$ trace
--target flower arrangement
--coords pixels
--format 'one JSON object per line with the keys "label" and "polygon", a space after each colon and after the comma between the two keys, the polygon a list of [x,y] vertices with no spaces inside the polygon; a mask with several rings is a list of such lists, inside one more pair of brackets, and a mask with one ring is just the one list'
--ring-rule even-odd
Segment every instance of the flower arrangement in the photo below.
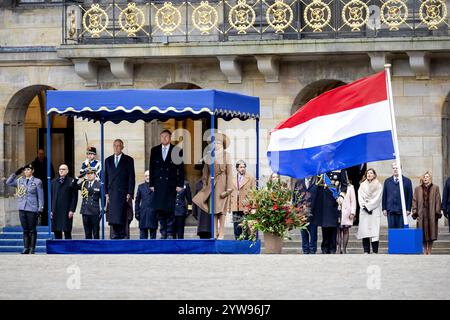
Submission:
{"label": "flower arrangement", "polygon": [[242,236],[238,239],[247,239],[255,242],[257,231],[266,233],[270,233],[283,239],[290,239],[289,235],[289,231],[297,228],[306,229],[308,222],[308,208],[305,206],[294,206],[293,201],[294,197],[298,199],[299,195],[288,187],[287,183],[276,180],[274,181],[269,181],[265,187],[255,190],[249,192],[244,202],[245,206],[244,215],[242,223]]}

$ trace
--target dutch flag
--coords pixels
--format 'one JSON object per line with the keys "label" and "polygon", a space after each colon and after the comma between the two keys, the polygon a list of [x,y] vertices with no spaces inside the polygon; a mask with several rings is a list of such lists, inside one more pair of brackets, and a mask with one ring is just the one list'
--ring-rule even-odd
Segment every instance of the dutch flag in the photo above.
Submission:
{"label": "dutch flag", "polygon": [[303,178],[368,162],[395,159],[393,139],[393,126],[390,109],[387,78],[384,71],[352,83],[326,92],[310,101],[289,118],[278,125],[271,133],[268,151],[268,158],[272,170],[280,174],[296,178]]}

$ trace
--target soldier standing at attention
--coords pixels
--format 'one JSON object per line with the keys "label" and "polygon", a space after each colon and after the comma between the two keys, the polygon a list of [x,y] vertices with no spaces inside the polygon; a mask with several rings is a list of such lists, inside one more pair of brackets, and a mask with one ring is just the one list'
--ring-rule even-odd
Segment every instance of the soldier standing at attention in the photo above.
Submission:
{"label": "soldier standing at attention", "polygon": [[[29,164],[19,169],[6,180],[6,185],[16,187],[16,195],[18,198],[18,207],[20,220],[23,231],[24,250],[23,250],[22,254],[34,254],[37,240],[37,227],[38,217],[44,208],[44,193],[41,179],[33,177],[33,166]],[[22,176],[22,171],[25,176]]]}
{"label": "soldier standing at attention", "polygon": [[80,175],[84,176],[85,175],[86,175],[88,170],[90,169],[94,169],[96,173],[96,180],[100,180],[101,165],[100,161],[96,159],[96,148],[91,146],[87,148],[85,161],[82,163],[80,171]]}
{"label": "soldier standing at attention", "polygon": [[82,181],[78,178],[75,182],[75,188],[81,191],[82,201],[81,212],[83,221],[83,225],[85,233],[85,239],[100,239],[99,227],[101,215],[100,207],[101,191],[101,183],[96,179],[97,173],[95,169],[91,168],[86,171],[87,179]]}

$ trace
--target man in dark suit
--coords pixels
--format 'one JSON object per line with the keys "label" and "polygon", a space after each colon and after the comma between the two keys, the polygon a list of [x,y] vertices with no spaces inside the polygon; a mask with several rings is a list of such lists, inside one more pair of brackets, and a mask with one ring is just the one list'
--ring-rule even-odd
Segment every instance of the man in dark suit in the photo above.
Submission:
{"label": "man in dark suit", "polygon": [[173,239],[173,231],[175,205],[177,192],[182,191],[184,186],[184,166],[182,156],[182,150],[170,143],[171,139],[171,131],[165,130],[160,133],[161,144],[152,148],[150,159],[150,189],[154,192],[153,207],[160,222],[161,239]]}
{"label": "man in dark suit", "polygon": [[51,187],[52,199],[51,208],[52,230],[54,233],[56,239],[62,239],[63,231],[65,239],[72,239],[72,233],[73,217],[76,210],[78,198],[77,190],[73,186],[74,179],[68,176],[69,170],[67,164],[61,164],[59,168],[59,177],[52,180]]}
{"label": "man in dark suit", "polygon": [[[45,156],[45,152],[43,149],[39,149],[36,157],[31,164],[34,169],[34,177],[40,179],[42,183],[44,192],[44,209],[39,219],[39,225],[44,226],[48,226],[48,198],[47,167],[48,160]],[[50,176],[52,181],[55,177],[55,171],[52,163],[50,163]]]}
{"label": "man in dark suit", "polygon": [[302,244],[303,254],[315,254],[317,250],[317,235],[318,229],[317,225],[312,223],[312,215],[313,213],[317,190],[316,181],[316,176],[297,180],[295,183],[294,190],[295,190],[293,203],[298,207],[305,207],[309,215],[308,221],[309,223],[307,230],[301,230]]}
{"label": "man in dark suit", "polygon": [[321,250],[323,254],[335,254],[337,249],[337,233],[341,212],[340,214],[341,207],[347,191],[348,180],[346,170],[334,170],[323,174],[318,177],[317,185],[316,198],[314,206],[312,221],[315,225],[321,226],[322,232],[322,239]]}
{"label": "man in dark suit", "polygon": [[111,239],[123,239],[127,237],[126,231],[129,222],[127,213],[129,201],[133,198],[135,185],[135,180],[134,159],[122,152],[124,145],[122,140],[116,139],[113,144],[114,154],[105,159],[105,188],[106,202],[108,203],[109,213],[109,223],[112,227],[111,234]]}
{"label": "man in dark suit", "polygon": [[[403,228],[404,224],[401,203],[400,189],[398,173],[398,166],[395,161],[392,165],[393,172],[393,176],[385,180],[383,190],[382,202],[382,206],[383,214],[387,216],[388,222],[388,226],[390,229],[395,228]],[[413,192],[411,180],[403,175],[402,174],[403,180],[404,192],[407,215],[409,215],[411,211],[413,195]]]}

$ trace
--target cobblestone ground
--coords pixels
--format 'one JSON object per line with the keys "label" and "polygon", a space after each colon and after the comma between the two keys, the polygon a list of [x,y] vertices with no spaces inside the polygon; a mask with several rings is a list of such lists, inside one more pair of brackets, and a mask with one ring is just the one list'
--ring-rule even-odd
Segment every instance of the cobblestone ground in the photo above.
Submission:
{"label": "cobblestone ground", "polygon": [[252,256],[226,255],[65,255],[58,256],[44,255],[26,256],[12,255],[1,255],[0,260],[0,299],[447,299],[450,295],[450,279],[449,275],[450,255],[435,256],[341,255],[256,255]]}

